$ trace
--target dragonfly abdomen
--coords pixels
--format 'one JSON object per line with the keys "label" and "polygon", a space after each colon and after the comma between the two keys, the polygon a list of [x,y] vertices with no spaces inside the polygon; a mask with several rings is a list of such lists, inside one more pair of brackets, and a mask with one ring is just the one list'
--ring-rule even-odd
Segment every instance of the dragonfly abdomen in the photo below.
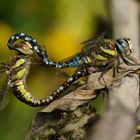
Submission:
{"label": "dragonfly abdomen", "polygon": [[14,94],[18,99],[26,104],[30,105],[31,106],[39,106],[40,104],[40,100],[38,100],[32,97],[32,96],[29,91],[27,86],[24,81],[25,80],[18,80],[13,84],[12,89]]}
{"label": "dragonfly abdomen", "polygon": [[83,56],[79,54],[78,54],[74,56],[68,60],[63,60],[59,62],[56,63],[56,68],[62,68],[75,67],[79,67],[85,64],[89,64],[91,62],[88,56]]}
{"label": "dragonfly abdomen", "polygon": [[[43,99],[34,98],[31,93],[30,93],[28,88],[25,82],[26,81],[22,79],[20,80],[15,81],[12,85],[12,87],[11,85],[14,94],[18,99],[26,104],[34,107],[45,106],[49,105],[51,103],[59,97],[66,89],[70,87],[72,83],[81,77],[85,76],[89,74],[87,70],[85,69],[81,69],[83,70],[78,71],[64,82],[61,86],[48,97]],[[93,71],[96,72],[96,70]]]}
{"label": "dragonfly abdomen", "polygon": [[24,81],[25,80],[18,80],[13,84],[12,88],[14,95],[22,102],[33,107],[46,106],[53,102],[55,97],[55,100],[58,96],[58,94],[56,94],[52,96],[52,95],[47,98],[41,99],[40,99],[33,97],[31,93],[30,93],[26,84]]}
{"label": "dragonfly abdomen", "polygon": [[25,41],[30,43],[32,45],[30,46],[31,48],[32,49],[38,54],[38,56],[42,58],[46,65],[49,65],[50,61],[49,63],[47,54],[40,46],[37,42],[35,38],[31,37],[31,36],[21,32],[17,33],[15,35],[11,36],[9,40],[8,41],[7,45],[9,48],[10,49],[16,50],[16,49],[13,44],[18,40],[21,39]]}

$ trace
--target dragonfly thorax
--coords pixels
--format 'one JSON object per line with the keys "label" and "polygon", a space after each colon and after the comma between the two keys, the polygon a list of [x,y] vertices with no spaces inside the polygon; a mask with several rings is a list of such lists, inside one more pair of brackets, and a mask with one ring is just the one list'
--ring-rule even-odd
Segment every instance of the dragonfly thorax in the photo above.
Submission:
{"label": "dragonfly thorax", "polygon": [[23,78],[26,74],[28,70],[28,63],[27,65],[28,61],[27,59],[29,58],[23,57],[14,57],[10,60],[9,60],[8,64],[8,68],[6,72],[8,77],[10,77],[8,79],[12,82],[13,81],[23,79]]}

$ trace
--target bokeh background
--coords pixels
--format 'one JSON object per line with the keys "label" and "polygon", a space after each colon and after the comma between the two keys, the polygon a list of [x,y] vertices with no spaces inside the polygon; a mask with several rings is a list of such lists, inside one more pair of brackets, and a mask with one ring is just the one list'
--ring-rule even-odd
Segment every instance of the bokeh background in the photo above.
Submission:
{"label": "bokeh background", "polygon": [[[31,35],[36,38],[39,43],[46,46],[48,53],[50,58],[54,60],[60,60],[70,56],[74,54],[79,51],[81,47],[80,43],[85,40],[98,34],[105,31],[111,38],[112,30],[110,22],[110,16],[108,12],[108,4],[103,0],[64,0],[58,0],[60,1],[52,0],[26,0],[22,1],[18,0],[0,0],[0,62],[6,61],[10,57],[16,53],[8,49],[7,45],[7,41],[11,35],[17,32],[23,32]],[[10,99],[9,104],[5,109],[0,112],[0,140],[20,140],[24,138],[30,126],[32,118],[35,116],[36,112],[42,108],[33,108],[26,105],[17,100],[9,89]],[[46,97],[64,81],[65,79],[53,73],[57,73],[54,69],[37,67],[33,67],[31,70],[27,79],[28,84],[32,94],[36,97]],[[0,75],[0,87],[5,79],[4,75]]]}

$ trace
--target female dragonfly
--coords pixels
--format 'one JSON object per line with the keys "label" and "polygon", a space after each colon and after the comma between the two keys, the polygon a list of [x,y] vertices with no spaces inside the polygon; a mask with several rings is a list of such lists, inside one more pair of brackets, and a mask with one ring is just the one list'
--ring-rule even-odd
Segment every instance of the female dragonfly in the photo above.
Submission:
{"label": "female dragonfly", "polygon": [[[30,92],[26,83],[26,77],[29,71],[29,68],[31,64],[32,66],[31,56],[33,55],[32,46],[27,42],[19,42],[21,43],[14,44],[13,47],[18,53],[18,54],[9,59],[6,63],[2,62],[0,64],[0,73],[5,73],[7,76],[7,80],[6,85],[4,85],[5,90],[1,90],[0,97],[0,110],[1,110],[8,104],[5,104],[3,99],[7,97],[4,96],[8,95],[3,91],[6,91],[6,88],[10,87],[17,98],[18,99],[22,102],[26,104],[34,107],[39,106],[46,106],[50,104],[54,100],[62,93],[75,81],[79,78],[83,76],[87,75],[87,71],[84,69],[82,69],[78,71],[62,84],[57,90],[52,93],[52,95],[46,98],[42,99],[35,98]],[[41,66],[41,63],[40,64]]]}

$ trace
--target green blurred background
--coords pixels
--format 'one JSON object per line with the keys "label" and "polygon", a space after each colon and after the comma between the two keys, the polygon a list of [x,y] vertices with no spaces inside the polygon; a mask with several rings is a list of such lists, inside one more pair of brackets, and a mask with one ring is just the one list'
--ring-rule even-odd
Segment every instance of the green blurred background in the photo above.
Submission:
{"label": "green blurred background", "polygon": [[[67,57],[72,55],[79,51],[81,47],[79,43],[99,33],[105,31],[111,33],[108,29],[109,25],[109,18],[107,8],[105,4],[104,0],[70,0],[72,1],[64,0],[39,0],[26,0],[22,1],[18,0],[1,0],[0,3],[0,61],[2,62],[7,60],[11,56],[15,54],[15,51],[10,51],[6,45],[8,40],[11,35],[17,32],[24,32],[29,34],[36,38],[41,45],[45,45],[48,51],[50,58],[56,60],[60,60]],[[42,108],[33,108],[26,105],[17,100],[14,96],[10,90],[10,101],[8,105],[4,110],[0,112],[0,140],[20,140],[24,138],[30,126],[32,118],[35,116],[36,112]],[[39,68],[33,67],[30,72],[27,81],[32,94],[37,97],[46,97],[63,82],[64,79],[54,74],[56,70],[48,68]],[[0,87],[5,80],[3,75],[0,75]]]}

